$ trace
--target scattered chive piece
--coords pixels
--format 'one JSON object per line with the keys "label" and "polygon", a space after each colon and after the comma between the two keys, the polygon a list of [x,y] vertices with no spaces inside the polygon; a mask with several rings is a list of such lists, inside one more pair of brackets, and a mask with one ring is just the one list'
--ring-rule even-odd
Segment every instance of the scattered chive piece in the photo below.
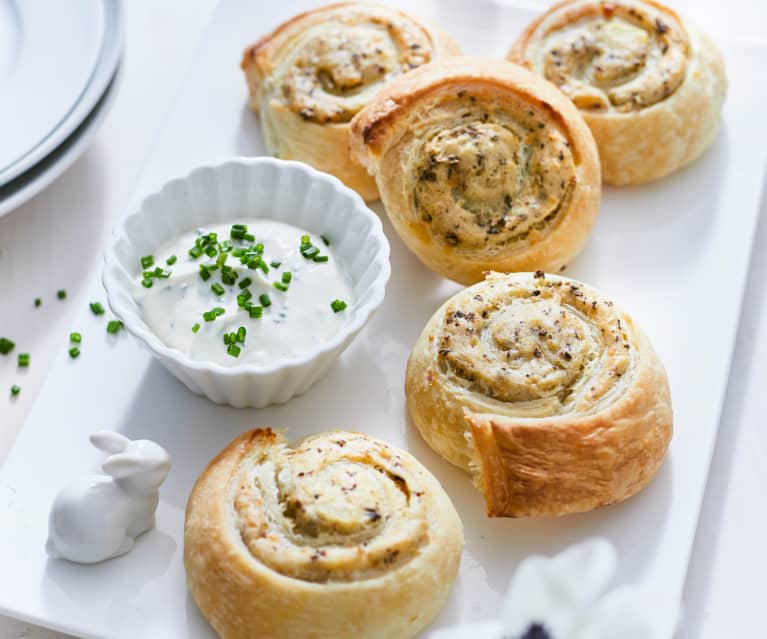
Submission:
{"label": "scattered chive piece", "polygon": [[300,250],[302,256],[307,259],[311,259],[320,254],[320,249],[314,246],[310,246],[302,247]]}
{"label": "scattered chive piece", "polygon": [[15,346],[14,342],[4,337],[0,338],[0,354],[6,355],[12,351]]}
{"label": "scattered chive piece", "polygon": [[230,334],[228,333],[224,333],[223,336],[223,341],[225,345],[229,345],[231,340],[230,339]]}
{"label": "scattered chive piece", "polygon": [[263,307],[269,307],[272,303],[270,298],[268,294],[264,293],[259,296],[259,300],[261,303]]}
{"label": "scattered chive piece", "polygon": [[246,240],[247,241],[254,242],[255,240],[255,236],[252,234],[245,233],[242,239]]}
{"label": "scattered chive piece", "polygon": [[219,252],[224,253],[225,253],[229,252],[233,250],[233,245],[231,241],[229,240],[225,240],[225,241],[219,244]]}
{"label": "scattered chive piece", "polygon": [[90,309],[94,315],[102,315],[106,312],[103,306],[100,302],[93,302],[89,304]]}
{"label": "scattered chive piece", "polygon": [[341,312],[347,308],[346,302],[336,299],[330,305],[335,314],[336,313]]}
{"label": "scattered chive piece", "polygon": [[203,250],[200,246],[196,245],[189,249],[188,253],[192,258],[197,259],[203,254]]}
{"label": "scattered chive piece", "polygon": [[81,334],[77,332],[72,332],[74,333],[70,333],[70,341],[73,343],[81,343],[82,339],[82,338]]}
{"label": "scattered chive piece", "polygon": [[42,305],[42,301],[41,298],[35,298],[34,302],[34,306],[36,307],[40,307]]}
{"label": "scattered chive piece", "polygon": [[287,292],[289,287],[285,284],[281,282],[276,281],[272,283],[274,288],[283,292]]}
{"label": "scattered chive piece", "polygon": [[330,241],[329,240],[325,235],[322,235],[320,236],[325,245],[328,246],[330,245]]}
{"label": "scattered chive piece", "polygon": [[270,263],[270,266],[275,269],[280,267],[281,266],[281,262],[276,260],[272,260]]}
{"label": "scattered chive piece", "polygon": [[311,242],[310,237],[309,235],[302,235],[301,238],[301,246],[311,246]]}
{"label": "scattered chive piece", "polygon": [[146,288],[151,288],[153,285],[153,280],[150,278],[143,278],[141,284]]}
{"label": "scattered chive piece", "polygon": [[60,300],[66,299],[67,293],[65,289],[61,289],[57,291],[57,298]]}
{"label": "scattered chive piece", "polygon": [[200,328],[200,324],[196,322],[192,328],[192,332],[195,333],[197,333],[198,332]]}
{"label": "scattered chive piece", "polygon": [[241,325],[238,329],[237,334],[237,340],[242,343],[245,341],[246,336],[247,332],[245,327]]}
{"label": "scattered chive piece", "polygon": [[166,259],[166,265],[170,266],[176,263],[177,259],[177,258],[176,254],[172,255]]}
{"label": "scattered chive piece", "polygon": [[228,354],[234,357],[239,357],[241,351],[240,347],[235,344],[229,344],[227,351]]}
{"label": "scattered chive piece", "polygon": [[230,267],[223,265],[222,270],[221,278],[223,283],[227,285],[234,285],[238,275],[236,271]]}
{"label": "scattered chive piece", "polygon": [[255,245],[254,250],[255,252],[259,254],[263,254],[264,249],[264,245],[263,243],[259,243]]}
{"label": "scattered chive piece", "polygon": [[200,264],[199,269],[199,274],[203,281],[206,281],[211,277],[209,268],[204,264]]}
{"label": "scattered chive piece", "polygon": [[209,257],[215,257],[217,254],[217,250],[215,246],[211,244],[210,244],[204,249],[204,253]]}
{"label": "scattered chive piece", "polygon": [[10,390],[12,396],[18,396],[21,390],[21,388],[17,385],[13,385]]}
{"label": "scattered chive piece", "polygon": [[327,262],[329,258],[325,255],[318,255],[314,257],[313,256],[313,261],[318,263]]}
{"label": "scattered chive piece", "polygon": [[240,289],[244,289],[246,288],[252,284],[252,280],[251,279],[247,277],[240,281],[239,285],[238,285]]}
{"label": "scattered chive piece", "polygon": [[249,306],[248,310],[250,318],[261,318],[263,314],[263,306]]}
{"label": "scattered chive piece", "polygon": [[116,334],[119,330],[123,328],[123,323],[119,320],[110,320],[107,325],[106,330],[108,334]]}
{"label": "scattered chive piece", "polygon": [[288,271],[287,272],[283,272],[281,278],[283,283],[285,284],[289,284],[292,280],[292,273]]}
{"label": "scattered chive piece", "polygon": [[216,262],[219,266],[223,266],[226,262],[228,258],[228,254],[226,253],[220,253],[217,258]]}
{"label": "scattered chive piece", "polygon": [[245,306],[253,295],[249,289],[244,289],[241,294],[237,296],[238,306],[245,308]]}
{"label": "scattered chive piece", "polygon": [[216,314],[211,311],[208,311],[203,313],[203,319],[207,322],[213,321],[217,318]]}
{"label": "scattered chive piece", "polygon": [[140,258],[142,269],[147,269],[154,265],[154,257],[151,255],[147,255]]}
{"label": "scattered chive piece", "polygon": [[68,350],[69,354],[72,359],[76,359],[80,354],[80,349],[77,347],[73,347]]}
{"label": "scattered chive piece", "polygon": [[21,367],[28,367],[30,362],[30,355],[27,353],[19,353],[18,356],[18,366]]}
{"label": "scattered chive piece", "polygon": [[212,292],[218,296],[220,296],[224,294],[225,293],[225,289],[217,282],[211,286],[211,288]]}

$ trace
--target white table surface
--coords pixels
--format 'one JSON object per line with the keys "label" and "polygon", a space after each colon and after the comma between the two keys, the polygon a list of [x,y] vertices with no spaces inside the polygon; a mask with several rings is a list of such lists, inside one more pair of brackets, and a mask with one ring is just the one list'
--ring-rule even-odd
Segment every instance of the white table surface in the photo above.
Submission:
{"label": "white table surface", "polygon": [[[91,300],[85,299],[84,275],[100,264],[103,242],[128,199],[185,71],[196,43],[214,8],[217,0],[127,0],[126,5],[126,51],[119,97],[94,143],[78,162],[48,189],[10,215],[0,219],[0,334],[17,342],[16,352],[31,352],[31,367],[20,374],[14,356],[0,360],[0,465],[42,385],[54,356],[67,347],[76,312]],[[680,639],[713,639],[763,636],[764,576],[767,572],[765,489],[767,482],[767,429],[763,428],[767,411],[767,307],[765,280],[767,276],[767,203],[764,199],[737,343],[720,430],[685,591],[686,610]],[[767,3],[747,0],[674,0],[673,4],[717,36],[767,41]],[[0,616],[0,638],[56,639],[63,635]],[[23,387],[19,398],[10,399],[9,390],[12,383]],[[526,0],[523,4],[546,7],[548,1]],[[67,300],[56,300],[56,290],[66,288]],[[33,306],[35,296],[44,299],[41,309]],[[260,35],[259,25],[253,24],[254,38]],[[83,389],[83,401],[87,401],[88,389]]]}

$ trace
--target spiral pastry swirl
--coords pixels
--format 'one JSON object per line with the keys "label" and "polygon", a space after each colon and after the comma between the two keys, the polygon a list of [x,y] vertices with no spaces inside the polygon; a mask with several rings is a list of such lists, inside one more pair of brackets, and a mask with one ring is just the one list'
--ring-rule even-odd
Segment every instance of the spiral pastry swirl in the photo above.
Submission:
{"label": "spiral pastry swirl", "polygon": [[558,270],[580,251],[594,222],[600,202],[600,178],[596,148],[586,125],[570,102],[550,85],[518,66],[502,61],[454,57],[426,65],[391,83],[352,122],[352,152],[374,174],[389,217],[403,241],[429,268],[461,283],[473,283],[481,279],[485,271]]}
{"label": "spiral pastry swirl", "polygon": [[551,8],[528,27],[509,53],[509,59],[524,65],[558,86],[580,109],[594,134],[600,153],[604,182],[616,184],[630,184],[656,179],[693,161],[712,141],[717,129],[726,83],[721,55],[714,44],[696,28],[685,22],[670,9],[652,0],[566,0]]}
{"label": "spiral pastry swirl", "polygon": [[363,434],[333,431],[309,437],[290,447],[281,436],[266,428],[245,433],[215,458],[197,482],[187,508],[185,535],[185,562],[190,589],[203,614],[224,639],[252,637],[412,637],[439,612],[456,575],[463,542],[462,529],[457,513],[436,479],[409,454]]}
{"label": "spiral pastry swirl", "polygon": [[348,153],[348,123],[388,81],[441,56],[461,53],[459,47],[449,36],[396,9],[366,3],[346,2],[328,6],[301,14],[285,23],[245,51],[242,64],[250,90],[252,110],[260,114],[267,150],[278,157],[305,161],[319,169],[334,174],[368,200],[378,196],[375,184],[362,168],[351,160]]}
{"label": "spiral pastry swirl", "polygon": [[523,516],[585,511],[625,499],[646,486],[662,462],[673,430],[668,380],[663,367],[643,333],[630,317],[597,291],[574,280],[538,272],[531,274],[489,274],[485,281],[456,294],[435,313],[420,336],[408,361],[406,391],[411,419],[429,445],[449,461],[470,472],[485,497],[488,515]]}

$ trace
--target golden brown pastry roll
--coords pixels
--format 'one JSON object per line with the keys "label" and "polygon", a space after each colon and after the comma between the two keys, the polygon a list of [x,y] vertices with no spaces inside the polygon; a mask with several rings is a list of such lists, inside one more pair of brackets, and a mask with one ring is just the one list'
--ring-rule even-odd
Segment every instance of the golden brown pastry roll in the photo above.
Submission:
{"label": "golden brown pastry roll", "polygon": [[243,434],[216,456],[199,478],[189,498],[186,515],[184,557],[189,588],[202,613],[223,639],[386,638],[410,638],[426,626],[442,607],[457,573],[463,542],[462,526],[454,507],[436,479],[412,455],[366,435],[334,430],[310,437],[291,445],[270,429],[256,429]]}
{"label": "golden brown pastry roll", "polygon": [[648,339],[628,315],[597,291],[576,281],[540,272],[533,274],[489,274],[486,280],[454,295],[433,315],[416,343],[407,365],[406,392],[410,418],[429,445],[447,460],[471,473],[484,498],[489,516],[559,515],[589,510],[625,499],[641,490],[659,470],[672,434],[672,414],[667,376]]}
{"label": "golden brown pastry roll", "polygon": [[555,87],[521,67],[501,60],[474,58],[455,58],[428,64],[390,83],[352,122],[352,153],[374,174],[389,218],[405,244],[432,270],[466,285],[481,280],[485,271],[559,270],[581,250],[595,221],[600,201],[600,174],[596,148],[591,133],[572,103]]}
{"label": "golden brown pastry roll", "polygon": [[461,53],[457,43],[444,32],[396,9],[367,3],[347,2],[330,5],[301,14],[286,22],[245,50],[241,66],[245,73],[250,93],[250,106],[260,117],[266,145],[269,152],[277,157],[304,161],[318,169],[333,174],[367,200],[376,199],[378,195],[374,182],[362,167],[350,159],[348,151],[349,120],[390,80],[433,59]]}
{"label": "golden brown pastry roll", "polygon": [[726,80],[722,57],[717,47],[704,33],[663,5],[652,0],[566,0],[555,5],[531,24],[513,46],[508,56],[510,60],[523,64],[555,84],[571,98],[584,116],[595,137],[599,149],[604,183],[620,185],[640,183],[660,178],[692,162],[712,143],[719,125],[721,108],[726,92]]}

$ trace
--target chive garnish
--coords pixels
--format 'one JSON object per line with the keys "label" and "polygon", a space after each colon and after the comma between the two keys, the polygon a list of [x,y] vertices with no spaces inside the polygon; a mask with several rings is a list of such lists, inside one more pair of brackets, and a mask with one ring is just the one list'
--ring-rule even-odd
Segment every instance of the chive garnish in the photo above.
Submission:
{"label": "chive garnish", "polygon": [[41,298],[35,298],[34,302],[34,306],[36,307],[40,307],[42,305],[42,301]]}
{"label": "chive garnish", "polygon": [[110,320],[107,324],[106,330],[108,334],[115,334],[123,328],[123,323],[119,320]]}
{"label": "chive garnish", "polygon": [[61,289],[57,291],[57,298],[60,300],[66,299],[67,293],[65,289]]}
{"label": "chive garnish", "polygon": [[203,250],[200,246],[196,245],[189,249],[188,253],[192,258],[197,259],[203,254]]}
{"label": "chive garnish", "polygon": [[251,306],[247,309],[249,314],[250,318],[261,318],[263,314],[263,306]]}
{"label": "chive garnish", "polygon": [[253,281],[249,278],[247,277],[240,281],[238,285],[240,289],[244,289],[251,285]]}
{"label": "chive garnish", "polygon": [[106,312],[103,306],[100,302],[93,302],[89,304],[90,309],[94,315],[102,315]]}
{"label": "chive garnish", "polygon": [[217,254],[217,250],[215,246],[211,244],[210,244],[204,249],[204,253],[209,257],[215,257]]}
{"label": "chive garnish", "polygon": [[309,245],[300,249],[301,254],[304,258],[309,259],[313,258],[320,253],[320,249],[314,246]]}
{"label": "chive garnish", "polygon": [[143,278],[141,284],[146,288],[151,288],[153,285],[153,280],[150,278]]}
{"label": "chive garnish", "polygon": [[70,356],[72,359],[76,359],[80,354],[80,349],[77,347],[71,347],[68,352]]}
{"label": "chive garnish", "polygon": [[282,273],[281,279],[284,284],[288,284],[291,283],[292,279],[292,273],[288,271]]}
{"label": "chive garnish", "polygon": [[72,332],[74,333],[70,333],[70,342],[75,343],[81,343],[82,339],[81,333],[77,332]]}
{"label": "chive garnish", "polygon": [[170,256],[166,259],[166,265],[170,266],[176,263],[177,259],[177,256],[175,254]]}
{"label": "chive garnish", "polygon": [[211,286],[211,288],[212,292],[218,296],[220,296],[224,294],[225,293],[225,289],[217,282]]}
{"label": "chive garnish", "polygon": [[0,354],[5,355],[9,353],[13,350],[15,346],[14,342],[4,337],[0,337]]}
{"label": "chive garnish", "polygon": [[19,353],[18,356],[18,366],[21,367],[28,367],[30,362],[30,357],[29,353]]}
{"label": "chive garnish", "polygon": [[154,265],[154,257],[151,255],[141,256],[140,260],[142,268],[143,269],[147,269]]}
{"label": "chive garnish", "polygon": [[223,336],[223,341],[225,345],[229,345],[231,340],[230,335],[229,333],[224,333]]}
{"label": "chive garnish", "polygon": [[228,354],[234,357],[239,357],[239,356],[241,352],[241,348],[235,344],[229,344],[227,351]]}
{"label": "chive garnish", "polygon": [[268,294],[264,293],[259,296],[259,302],[260,300],[262,306],[265,307],[269,307],[272,303],[270,298]]}
{"label": "chive garnish", "polygon": [[237,297],[238,306],[244,308],[252,296],[252,292],[248,289],[244,289]]}
{"label": "chive garnish", "polygon": [[17,385],[13,385],[10,390],[12,396],[18,396],[21,390],[21,388]]}
{"label": "chive garnish", "polygon": [[347,303],[342,300],[336,299],[330,305],[334,313],[341,312],[347,308]]}
{"label": "chive garnish", "polygon": [[328,246],[330,245],[330,241],[324,234],[320,236],[325,245]]}
{"label": "chive garnish", "polygon": [[319,263],[323,263],[328,261],[328,256],[324,255],[318,255],[314,257],[313,256],[313,261]]}
{"label": "chive garnish", "polygon": [[199,323],[195,323],[192,328],[192,332],[195,333],[197,333],[198,332],[200,328],[200,324]]}
{"label": "chive garnish", "polygon": [[237,334],[237,339],[240,343],[244,343],[246,336],[247,332],[245,327],[241,325],[238,329]]}
{"label": "chive garnish", "polygon": [[217,318],[216,314],[211,311],[207,311],[203,313],[203,319],[207,322],[213,321]]}
{"label": "chive garnish", "polygon": [[274,288],[283,292],[287,292],[289,287],[281,282],[276,281],[272,283]]}
{"label": "chive garnish", "polygon": [[211,277],[209,268],[204,264],[200,264],[199,267],[199,274],[203,281],[206,281]]}
{"label": "chive garnish", "polygon": [[245,233],[242,239],[250,242],[254,242],[255,240],[255,236],[252,234]]}
{"label": "chive garnish", "polygon": [[270,263],[270,265],[271,267],[276,269],[280,267],[281,266],[281,262],[276,260],[272,260]]}
{"label": "chive garnish", "polygon": [[310,237],[309,235],[302,235],[301,238],[301,246],[311,246],[311,242]]}
{"label": "chive garnish", "polygon": [[233,243],[229,240],[225,240],[225,241],[219,244],[219,252],[222,253],[227,253],[233,250]]}

